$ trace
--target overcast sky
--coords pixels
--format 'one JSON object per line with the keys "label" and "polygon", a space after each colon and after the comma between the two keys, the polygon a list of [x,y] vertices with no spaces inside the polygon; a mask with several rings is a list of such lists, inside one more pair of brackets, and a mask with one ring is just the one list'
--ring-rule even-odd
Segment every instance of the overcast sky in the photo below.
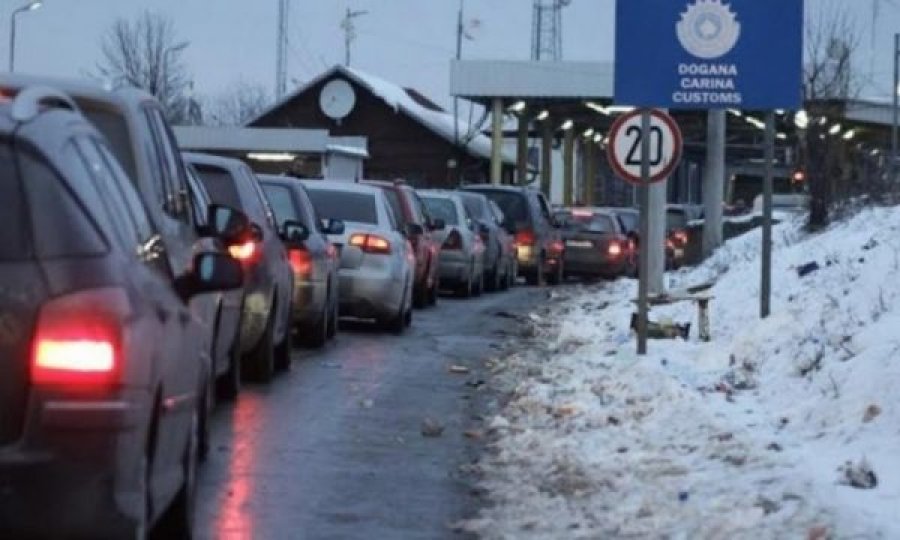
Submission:
{"label": "overcast sky", "polygon": [[[99,59],[100,37],[117,17],[134,17],[145,8],[172,16],[178,35],[191,43],[184,57],[195,78],[198,94],[213,95],[237,80],[258,82],[273,90],[277,0],[45,0],[42,9],[19,16],[16,67],[25,72],[73,76],[93,69]],[[289,79],[303,82],[343,59],[344,51],[340,21],[347,7],[370,12],[357,20],[358,36],[353,48],[353,65],[392,81],[417,88],[440,103],[448,103],[449,59],[454,55],[457,0],[291,0]],[[527,59],[530,53],[532,0],[466,0],[466,21],[477,21],[472,40],[464,42],[463,58]],[[613,21],[615,0],[574,0],[564,13],[564,58],[571,60],[611,60],[613,55]],[[900,30],[900,0],[880,0],[881,10],[875,40],[874,72],[882,92],[872,86],[865,95],[890,93],[892,33]],[[863,34],[858,63],[865,72],[870,72],[872,13],[873,0],[807,0],[808,12],[829,1],[845,5],[852,11]],[[5,30],[1,35],[8,37],[9,12],[27,0],[0,0]],[[8,39],[0,39],[4,60]]]}

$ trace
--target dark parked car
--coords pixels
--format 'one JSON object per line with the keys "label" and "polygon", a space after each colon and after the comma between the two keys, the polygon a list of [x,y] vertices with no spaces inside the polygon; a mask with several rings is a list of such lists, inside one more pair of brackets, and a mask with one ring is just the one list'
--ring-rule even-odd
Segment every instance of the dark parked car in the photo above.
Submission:
{"label": "dark parked car", "polygon": [[499,206],[507,220],[506,229],[515,235],[519,272],[529,284],[542,284],[546,278],[551,284],[561,283],[564,274],[563,257],[565,248],[546,197],[540,191],[531,188],[495,185],[470,185],[462,189],[484,194]]}
{"label": "dark parked car", "polygon": [[406,224],[407,234],[416,256],[416,268],[414,288],[414,306],[420,308],[436,304],[439,286],[439,258],[440,245],[433,232],[444,228],[444,224],[439,220],[433,222],[428,216],[427,210],[416,191],[411,187],[401,182],[366,181],[362,183],[382,188],[395,215]]}
{"label": "dark parked car", "polygon": [[[15,100],[0,105],[0,309],[0,481],[0,537],[98,538],[115,537],[143,538],[156,525],[166,537],[184,538],[191,535],[193,501],[209,367],[202,344],[204,330],[190,314],[189,299],[209,290],[239,287],[243,279],[240,265],[228,256],[210,253],[193,254],[188,265],[173,267],[167,253],[169,238],[158,229],[134,185],[116,161],[106,140],[77,113],[77,105],[66,96],[44,88],[17,88]],[[229,239],[250,229],[245,217],[223,207],[210,210],[218,233]]]}
{"label": "dark parked car", "polygon": [[477,223],[478,231],[485,245],[484,262],[484,275],[485,289],[490,292],[508,288],[515,280],[517,269],[515,248],[509,234],[502,226],[502,218],[498,220],[499,207],[491,208],[496,204],[481,193],[461,191],[464,204],[468,212]]}
{"label": "dark parked car", "polygon": [[630,275],[635,267],[635,260],[634,244],[630,241],[622,227],[620,221],[615,213],[598,208],[580,208],[560,210],[556,214],[557,220],[561,223],[563,237],[566,245],[565,256],[565,269],[567,275],[588,277],[599,277],[610,279],[625,275]]}
{"label": "dark parked car", "polygon": [[239,245],[230,246],[230,254],[243,262],[246,276],[240,336],[242,371],[255,381],[270,382],[276,370],[289,368],[292,349],[292,336],[291,305],[294,279],[282,240],[285,231],[278,232],[276,221],[256,177],[246,164],[238,160],[222,157],[185,153],[185,159],[195,168],[214,203],[237,208],[245,212],[253,224],[254,234]]}
{"label": "dark parked car", "polygon": [[[211,364],[212,385],[216,390],[215,395],[220,399],[233,400],[237,395],[241,385],[239,356],[241,351],[239,342],[242,304],[244,291],[239,289],[205,295],[192,303],[201,322],[205,325],[210,336],[209,345]],[[197,224],[201,229],[210,227],[206,213],[212,202],[196,171],[191,165],[187,164],[186,168],[189,192]],[[219,252],[229,254],[228,246],[217,237],[199,239],[196,249]]]}
{"label": "dark parked car", "polygon": [[344,224],[334,219],[326,227],[318,217],[306,190],[298,180],[287,177],[257,175],[275,216],[280,231],[292,222],[302,224],[308,235],[301,243],[289,239],[285,246],[288,251],[288,257],[294,276],[293,305],[293,321],[299,338],[311,347],[320,347],[337,334],[339,301],[338,293],[339,281],[338,277],[339,261],[336,248],[327,238],[326,233],[341,234]]}
{"label": "dark parked car", "polygon": [[[635,208],[625,207],[611,207],[603,209],[615,213],[619,218],[621,226],[633,245],[635,256],[633,275],[636,277],[638,273],[639,257],[640,223],[640,210]],[[666,238],[665,243],[665,267],[668,269],[674,267],[675,263],[676,252],[674,243],[670,238]]]}

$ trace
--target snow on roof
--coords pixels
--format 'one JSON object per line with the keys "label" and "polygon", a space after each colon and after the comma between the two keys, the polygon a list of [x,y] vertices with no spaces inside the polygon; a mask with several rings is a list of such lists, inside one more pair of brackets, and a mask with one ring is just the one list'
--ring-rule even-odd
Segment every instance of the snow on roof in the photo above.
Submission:
{"label": "snow on roof", "polygon": [[[338,65],[317,77],[264,112],[258,118],[264,116],[297,96],[319,82],[337,73],[344,75],[370,91],[398,113],[402,112],[426,127],[439,136],[452,143],[456,132],[456,128],[453,115],[443,110],[434,110],[425,106],[411,96],[407,90],[400,86],[355,68]],[[487,159],[491,158],[491,139],[477,132],[465,146],[471,154]],[[470,132],[470,126],[466,120],[459,118],[457,122],[460,141]],[[515,163],[515,157],[507,152],[502,152],[503,160],[509,163]],[[250,120],[250,125],[256,120]]]}

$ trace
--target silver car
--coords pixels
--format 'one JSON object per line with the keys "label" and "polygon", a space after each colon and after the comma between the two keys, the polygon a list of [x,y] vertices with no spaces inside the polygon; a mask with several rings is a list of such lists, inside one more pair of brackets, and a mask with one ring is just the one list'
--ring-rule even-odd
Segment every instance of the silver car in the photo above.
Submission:
{"label": "silver car", "polygon": [[476,229],[485,246],[484,263],[485,286],[487,291],[491,292],[504,289],[514,282],[517,274],[516,253],[514,241],[502,227],[503,219],[502,212],[496,204],[481,193],[460,191],[459,194],[462,198],[468,214],[473,217],[476,223]]}
{"label": "silver car", "polygon": [[437,190],[424,190],[419,192],[431,218],[443,220],[445,228],[434,233],[441,246],[439,261],[440,282],[444,285],[451,284],[461,297],[479,296],[484,289],[485,245],[481,237],[477,221],[467,210],[461,195],[457,192]]}
{"label": "silver car", "polygon": [[329,239],[340,252],[339,287],[339,311],[341,316],[365,319],[373,319],[387,330],[399,334],[411,324],[415,257],[410,243],[403,231],[400,220],[393,213],[382,189],[351,182],[308,180],[303,182],[318,216],[321,220],[338,220],[344,223],[345,228],[342,234],[329,234]]}

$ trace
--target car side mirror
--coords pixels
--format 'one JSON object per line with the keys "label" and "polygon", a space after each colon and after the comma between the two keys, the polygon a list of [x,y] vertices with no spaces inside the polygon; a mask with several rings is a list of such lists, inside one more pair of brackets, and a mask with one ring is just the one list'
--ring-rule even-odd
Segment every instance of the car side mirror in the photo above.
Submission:
{"label": "car side mirror", "polygon": [[302,222],[291,220],[287,220],[282,224],[281,235],[283,242],[294,245],[299,245],[306,241],[309,237],[310,233],[309,229]]}
{"label": "car side mirror", "polygon": [[251,222],[246,214],[233,208],[222,205],[212,204],[208,207],[207,214],[207,225],[200,228],[199,232],[201,236],[208,237],[217,236],[226,243],[233,243],[238,241],[250,233],[252,229]]}
{"label": "car side mirror", "polygon": [[490,228],[484,223],[479,222],[477,225],[478,232],[482,234],[486,235],[490,233]]}
{"label": "car side mirror", "polygon": [[434,231],[441,231],[446,228],[446,224],[444,220],[439,218],[431,220],[430,228]]}
{"label": "car side mirror", "polygon": [[176,279],[175,286],[181,298],[186,301],[194,296],[206,293],[240,288],[243,284],[244,278],[243,268],[240,262],[225,254],[210,252],[204,252],[195,256],[192,269],[185,274]]}
{"label": "car side mirror", "polygon": [[420,225],[416,223],[408,223],[406,226],[406,233],[408,237],[420,236],[424,234],[424,228]]}

